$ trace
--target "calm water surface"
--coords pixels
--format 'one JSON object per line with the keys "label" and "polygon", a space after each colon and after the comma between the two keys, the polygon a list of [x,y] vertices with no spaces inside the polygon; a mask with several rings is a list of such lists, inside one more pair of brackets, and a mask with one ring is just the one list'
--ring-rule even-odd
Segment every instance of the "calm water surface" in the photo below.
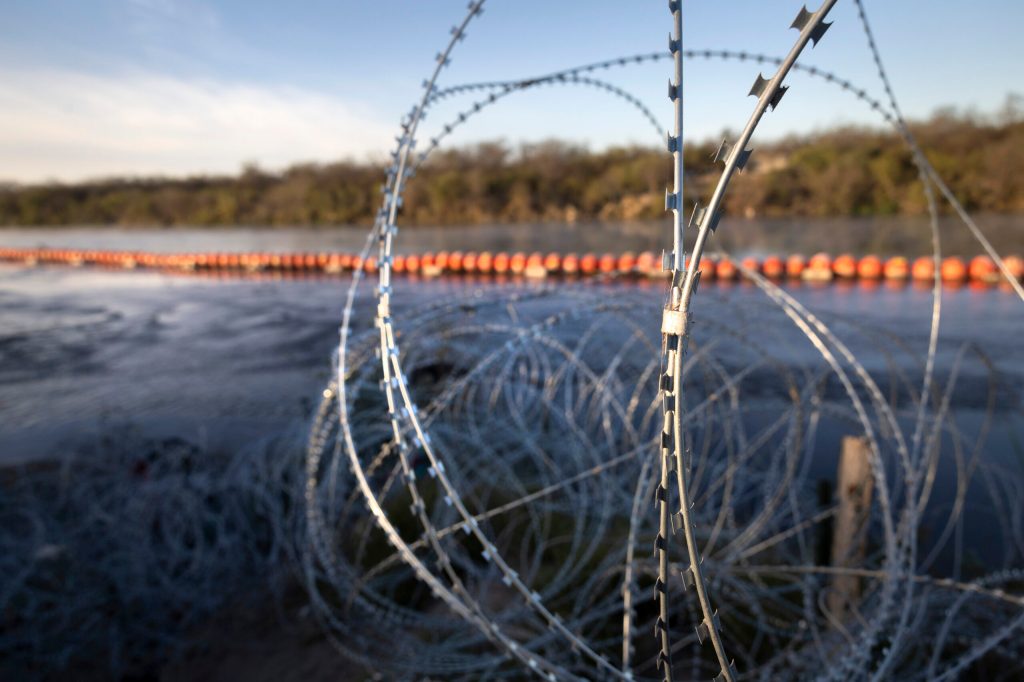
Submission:
{"label": "calm water surface", "polygon": [[[229,279],[163,273],[0,264],[0,467],[98,451],[123,438],[182,439],[205,452],[230,451],[279,438],[302,442],[312,409],[328,379],[347,282],[344,277]],[[1009,480],[1020,480],[1024,469],[1024,418],[1020,395],[1024,382],[1024,305],[1008,290],[945,289],[936,377],[941,390],[955,370],[957,377],[950,408],[967,439],[985,431],[984,462],[1014,473]],[[912,287],[894,289],[856,285],[807,286],[795,284],[786,287],[840,336],[887,393],[921,382],[931,309],[930,292]],[[232,233],[234,242],[207,231],[137,233],[62,231],[42,235],[54,245],[187,250],[218,248],[307,250],[328,241],[331,248],[353,248],[357,239],[348,233],[259,231]],[[404,306],[418,306],[507,284],[454,278],[429,280],[396,279],[394,287]],[[764,295],[748,284],[703,286],[695,307],[698,322],[764,306]],[[772,323],[770,356],[795,373],[824,364],[805,339],[780,313]],[[855,433],[857,426],[825,412],[816,445],[827,456],[811,475],[831,479],[841,436]],[[606,284],[587,282],[561,285],[565,287],[605,287],[609,296],[631,287],[650,297],[652,334],[656,332],[663,282],[642,281]],[[1000,565],[996,528],[982,511],[966,524],[987,564]],[[777,414],[779,403],[774,370],[747,394],[766,405],[764,415]],[[950,499],[956,480],[942,473],[936,485],[935,500]],[[359,321],[372,320],[373,302],[368,287],[358,300]],[[849,404],[836,385],[825,392],[826,401]],[[695,329],[695,342],[707,342],[714,324]],[[487,248],[518,248],[480,241]],[[991,424],[985,425],[990,402],[994,408]],[[418,248],[436,248],[423,241]]]}
{"label": "calm water surface", "polygon": [[[50,457],[119,421],[143,424],[156,431],[229,442],[257,438],[302,423],[327,377],[347,283],[346,278],[225,280],[150,272],[0,265],[0,463]],[[931,310],[930,292],[909,287],[896,290],[843,286],[808,287],[796,284],[789,289],[838,333],[868,370],[884,378],[897,371],[911,383],[920,382]],[[999,374],[1000,411],[1014,422],[1021,412],[1017,392],[1024,384],[1024,305],[1006,290],[945,290],[937,375],[946,376],[964,344],[977,349]],[[413,281],[397,280],[394,288],[408,306],[502,285],[457,279]],[[721,310],[761,304],[765,297],[750,285],[719,285],[703,287],[695,309],[700,317],[713,318]],[[771,356],[795,368],[821,361],[803,337],[780,314]],[[985,405],[989,368],[972,354],[972,361],[960,369],[954,404],[973,409]],[[612,285],[576,284],[570,286],[637,287],[649,293],[653,311],[664,294],[661,282],[625,282]],[[366,320],[373,318],[369,290],[358,299]]]}

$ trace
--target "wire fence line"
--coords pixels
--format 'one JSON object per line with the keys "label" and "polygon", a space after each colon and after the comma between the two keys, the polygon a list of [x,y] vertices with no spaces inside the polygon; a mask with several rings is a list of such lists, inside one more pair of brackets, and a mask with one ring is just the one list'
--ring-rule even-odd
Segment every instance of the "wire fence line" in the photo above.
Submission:
{"label": "wire fence line", "polygon": [[[18,613],[19,626],[0,628],[4,658],[77,660],[89,646],[110,651],[110,670],[129,670],[141,641],[152,649],[178,646],[168,613],[178,610],[186,627],[224,605],[217,593],[276,564],[294,568],[327,635],[343,657],[386,678],[517,679],[529,674],[548,679],[952,679],[966,672],[1010,680],[1022,673],[1019,629],[1024,623],[1024,479],[1018,467],[983,456],[990,425],[1003,410],[1020,417],[1020,405],[1000,405],[1005,377],[980,347],[940,337],[941,288],[936,280],[925,355],[851,316],[817,314],[758,273],[743,269],[765,299],[734,297],[727,291],[702,291],[699,333],[692,333],[691,301],[729,179],[750,157],[748,145],[761,117],[780,103],[791,69],[837,84],[907,133],[860,2],[855,0],[889,103],[838,77],[795,61],[805,47],[822,39],[833,0],[797,15],[795,44],[786,58],[682,49],[682,3],[672,2],[670,52],[610,60],[527,79],[441,88],[436,84],[485,4],[474,1],[440,53],[417,103],[401,123],[377,216],[359,259],[378,261],[376,287],[362,294],[363,272],[356,268],[344,302],[333,379],[323,391],[302,451],[266,447],[211,464],[192,451],[147,462],[140,485],[133,443],[118,457],[68,460],[62,485],[43,473],[23,472],[0,500],[0,613]],[[643,101],[592,71],[672,58],[673,125],[666,145],[674,157],[673,246],[665,262],[672,278],[664,301],[640,287],[543,285],[454,288],[426,298],[392,283],[391,269],[405,184],[459,125],[509,95],[544,85],[584,85],[626,99],[662,138],[663,128]],[[685,225],[682,201],[682,58],[741,58],[778,67],[773,77],[754,81],[757,103],[739,139],[721,150],[724,172],[708,204]],[[864,555],[855,567],[827,563],[823,533],[838,508],[815,495],[827,428],[866,435],[874,487]],[[969,568],[966,508],[977,504],[993,513],[1001,554],[990,571]],[[442,126],[417,150],[424,114],[441,98],[488,93]],[[96,629],[98,584],[127,604],[162,605],[110,627]],[[935,220],[935,192],[955,201],[907,132]],[[956,395],[976,390],[985,418],[975,427],[957,420]],[[859,580],[859,594],[846,612],[828,604],[839,576]],[[681,240],[686,226],[698,232],[688,259]],[[940,351],[954,358],[947,377],[937,374]],[[77,643],[60,636],[71,626],[89,634]],[[858,346],[882,359],[869,364],[852,350]],[[73,570],[86,554],[95,575]],[[799,342],[803,355],[795,362],[787,351]]]}

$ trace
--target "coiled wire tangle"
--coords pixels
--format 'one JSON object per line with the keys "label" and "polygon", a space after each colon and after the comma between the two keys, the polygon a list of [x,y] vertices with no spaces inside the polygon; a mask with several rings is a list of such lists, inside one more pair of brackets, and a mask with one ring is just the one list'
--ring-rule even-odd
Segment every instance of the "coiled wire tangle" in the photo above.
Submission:
{"label": "coiled wire tangle", "polygon": [[[843,410],[822,400],[820,372],[800,378],[775,359],[749,327],[709,322],[726,339],[719,348],[742,348],[746,361],[729,366],[716,359],[714,342],[683,359],[689,335],[689,302],[699,280],[699,268],[683,268],[681,165],[670,205],[676,213],[676,244],[669,262],[673,279],[660,361],[636,362],[636,347],[657,348],[636,312],[651,304],[633,292],[591,292],[573,289],[491,290],[480,297],[442,303],[404,315],[402,332],[396,329],[390,266],[404,184],[442,139],[473,114],[508,94],[550,82],[592,85],[625,98],[651,119],[643,104],[617,87],[580,74],[661,56],[616,59],[533,79],[436,89],[435,80],[484,3],[472,3],[424,87],[424,96],[402,124],[380,211],[362,258],[378,245],[376,373],[367,336],[350,341],[360,274],[356,274],[345,306],[335,382],[328,387],[312,432],[307,460],[308,585],[339,646],[359,662],[412,673],[518,676],[506,658],[549,678],[631,678],[658,668],[664,677],[686,677],[670,659],[686,648],[691,676],[736,677],[708,584],[729,595],[725,617],[747,641],[732,637],[741,668],[763,677],[881,678],[896,669],[908,677],[927,650],[913,630],[940,601],[961,613],[960,602],[977,596],[1005,606],[968,623],[958,656],[931,649],[929,675],[950,677],[991,650],[1010,651],[1008,637],[1020,623],[1021,598],[998,587],[1020,579],[1017,568],[985,581],[966,583],[917,573],[916,536],[944,432],[963,439],[948,413],[948,396],[931,412],[940,291],[936,282],[929,349],[911,443],[906,443],[897,413],[871,375],[828,325],[770,282],[747,273],[816,348],[851,403]],[[819,613],[820,576],[847,570],[816,565],[807,555],[806,532],[831,517],[832,508],[810,513],[796,483],[805,482],[817,422],[828,413],[840,414],[867,434],[878,500],[873,515],[882,532],[877,566],[847,571],[880,583],[862,605],[872,616],[852,625]],[[821,39],[831,1],[815,12],[800,12],[797,43],[785,60],[735,54],[780,65],[775,77],[755,83],[758,105],[739,141],[723,151],[726,168],[707,209],[694,211],[697,240],[691,259],[698,264],[730,177],[750,156],[746,146],[761,115],[781,99],[783,80],[806,43]],[[743,423],[742,382],[768,366],[783,379],[793,403],[769,427],[751,435]],[[493,92],[457,117],[414,159],[417,129],[432,101],[478,89]],[[840,78],[806,68],[865,100],[903,133],[922,171],[934,221],[933,184],[955,202],[908,134],[886,80],[889,109]],[[668,473],[675,471],[688,565],[671,562],[668,545]],[[368,510],[354,554],[340,553],[335,528],[353,528],[361,500]],[[624,562],[593,534],[607,532],[616,518],[628,519]],[[658,636],[659,650],[634,656],[636,620],[647,620]],[[684,600],[685,614],[668,613],[669,585],[697,587],[697,605]],[[632,599],[640,581],[652,581],[659,613],[646,613]],[[613,665],[608,622],[622,616],[622,665]],[[656,532],[657,566],[636,557],[636,539]],[[700,370],[704,400],[687,406],[682,383]],[[593,479],[615,475],[636,482],[631,494],[615,493]],[[432,611],[423,598],[442,602],[472,627],[468,630]],[[669,618],[695,623],[696,634],[671,641]],[[661,479],[654,482],[649,447],[662,432]],[[660,508],[658,529],[645,528],[644,499],[654,499]],[[379,531],[393,550],[382,560],[369,560]],[[688,56],[734,56],[682,51],[677,31],[669,53],[678,62]],[[373,405],[389,414],[390,427],[382,431],[372,419]],[[766,575],[799,581],[785,589],[763,582]],[[552,572],[541,570],[547,555],[567,557]],[[692,647],[706,637],[713,644],[713,660]],[[891,481],[885,461],[890,451],[901,477]],[[492,525],[515,515],[521,530]],[[352,626],[368,613],[379,627]],[[764,552],[774,560],[753,566],[748,560]],[[560,535],[547,534],[560,521],[572,526]],[[858,2],[876,63],[882,64]],[[953,629],[948,620],[940,633],[945,643]],[[391,508],[404,495],[409,512]],[[978,467],[979,442],[967,468]],[[409,569],[423,587],[409,588]],[[923,585],[931,594],[917,599],[915,588]],[[682,8],[670,2],[678,27]],[[377,385],[383,400],[368,398]],[[346,462],[354,477],[339,475]]]}

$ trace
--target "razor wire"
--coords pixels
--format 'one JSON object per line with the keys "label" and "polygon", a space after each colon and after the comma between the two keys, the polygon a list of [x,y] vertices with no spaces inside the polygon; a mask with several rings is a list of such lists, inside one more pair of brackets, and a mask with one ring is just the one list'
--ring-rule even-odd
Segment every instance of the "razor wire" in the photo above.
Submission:
{"label": "razor wire", "polygon": [[[539,79],[530,79],[530,80],[517,83],[515,87],[521,88],[530,86],[537,83]],[[804,18],[805,22],[811,19],[810,13],[802,12],[800,16]],[[803,42],[806,43],[807,38],[810,38],[810,31],[815,30],[819,30],[816,26],[812,26],[808,31],[808,35]],[[512,88],[508,84],[499,85],[504,89],[506,93]],[[446,126],[445,130],[446,134],[451,132],[451,126]],[[464,115],[460,115],[460,122],[466,119],[465,118]],[[818,33],[814,39],[815,41],[822,34]],[[859,94],[862,98],[865,96],[862,90]],[[806,28],[806,24],[803,26],[798,26],[798,28]],[[777,99],[775,99],[773,103],[777,103]],[[436,146],[436,142],[433,142],[433,146]],[[618,61],[622,64],[622,59]],[[781,77],[777,80],[781,81]],[[776,82],[775,86],[779,85]],[[822,11],[822,18],[824,14]],[[798,18],[798,24],[800,18]],[[803,36],[803,30],[802,32],[802,38]],[[494,101],[492,97],[491,101]],[[764,107],[762,107],[763,112]],[[725,149],[723,146],[723,150]]]}
{"label": "razor wire", "polygon": [[[526,81],[521,83],[516,87],[523,87],[534,84],[537,81],[532,80],[530,81]],[[450,128],[446,126],[445,132],[450,134],[451,130]],[[506,91],[507,92],[510,88],[507,85],[503,86]],[[463,118],[465,117],[460,116],[460,121],[465,119]],[[436,146],[436,143],[434,143],[434,146]]]}
{"label": "razor wire", "polygon": [[703,617],[698,629],[698,640],[709,639],[720,667],[716,680],[731,682],[735,676],[734,664],[728,658],[722,638],[720,621],[712,605],[702,566],[703,558],[697,545],[688,478],[690,465],[683,440],[681,414],[676,404],[681,402],[682,380],[682,358],[686,353],[691,322],[690,301],[699,278],[699,265],[707,235],[717,227],[720,217],[720,205],[733,172],[744,167],[751,153],[747,145],[759,121],[770,105],[774,111],[786,90],[783,80],[808,42],[818,42],[829,26],[823,21],[836,0],[826,0],[816,12],[810,13],[803,7],[792,26],[800,32],[798,40],[774,76],[766,80],[759,74],[750,92],[759,102],[736,143],[730,146],[723,143],[715,157],[724,161],[725,167],[707,207],[694,206],[691,223],[698,231],[691,258],[694,265],[688,271],[683,268],[682,113],[682,8],[680,0],[668,4],[674,18],[675,32],[669,48],[674,54],[676,78],[669,86],[669,98],[674,102],[676,136],[669,138],[668,148],[675,160],[675,183],[671,193],[666,193],[665,208],[674,212],[673,251],[664,263],[672,278],[669,299],[663,314],[661,329],[664,338],[662,388],[665,398],[663,412],[665,425],[661,446],[661,482],[659,486],[660,522],[655,546],[659,554],[659,582],[655,589],[660,591],[661,617],[662,671],[666,682],[672,681],[671,650],[668,632],[667,593],[669,474],[675,469],[679,510],[674,514],[675,528],[683,531],[690,564],[684,571],[684,584],[694,587]]}

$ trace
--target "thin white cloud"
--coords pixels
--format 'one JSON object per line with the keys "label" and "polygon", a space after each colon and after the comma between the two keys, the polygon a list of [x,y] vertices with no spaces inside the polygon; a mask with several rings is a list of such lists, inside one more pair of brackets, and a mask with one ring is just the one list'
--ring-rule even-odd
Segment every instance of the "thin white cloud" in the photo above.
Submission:
{"label": "thin white cloud", "polygon": [[335,96],[288,87],[272,87],[229,82],[187,80],[154,74],[100,75],[48,70],[0,72],[0,180],[34,182],[55,179],[70,181],[99,176],[143,174],[181,175],[186,174],[236,172],[243,162],[254,161],[267,168],[279,168],[298,161],[324,161],[380,154],[387,150],[393,130],[363,107]]}

